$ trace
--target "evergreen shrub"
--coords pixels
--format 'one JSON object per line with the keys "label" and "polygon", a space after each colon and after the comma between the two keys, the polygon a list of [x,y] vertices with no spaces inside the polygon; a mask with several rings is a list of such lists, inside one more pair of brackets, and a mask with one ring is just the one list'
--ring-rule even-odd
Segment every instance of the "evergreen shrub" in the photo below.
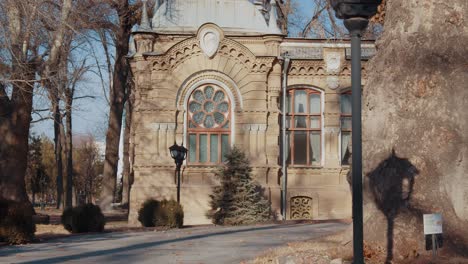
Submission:
{"label": "evergreen shrub", "polygon": [[63,225],[66,230],[72,233],[100,232],[104,231],[105,222],[105,218],[98,205],[90,204],[81,205],[76,207],[70,208],[65,209],[61,217],[61,221]]}
{"label": "evergreen shrub", "polygon": [[167,200],[159,201],[152,199],[148,199],[150,200],[145,201],[138,213],[138,219],[144,227],[149,227],[162,226],[172,228],[180,228],[183,226],[183,222],[184,214],[182,206],[173,200]]}
{"label": "evergreen shrub", "polygon": [[265,198],[263,189],[258,183],[253,180],[251,175],[252,169],[246,156],[240,149],[235,147],[225,155],[226,161],[224,165],[216,174],[220,181],[220,185],[213,188],[213,192],[210,196],[210,205],[211,209],[206,215],[212,219],[213,224],[226,225],[236,225],[251,224],[269,221],[272,217],[270,206],[270,202]]}
{"label": "evergreen shrub", "polygon": [[25,243],[30,242],[34,239],[34,234],[36,230],[35,225],[33,219],[34,211],[32,205],[28,202],[17,202],[9,200],[0,200],[0,241],[6,242],[10,244],[21,244]]}

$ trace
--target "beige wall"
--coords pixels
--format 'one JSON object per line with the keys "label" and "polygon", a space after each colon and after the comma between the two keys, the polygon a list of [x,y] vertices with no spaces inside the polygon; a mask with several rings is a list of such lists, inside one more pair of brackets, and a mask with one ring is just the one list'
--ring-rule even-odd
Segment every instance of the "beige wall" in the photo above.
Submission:
{"label": "beige wall", "polygon": [[[201,48],[199,38],[195,35],[159,36],[147,33],[135,33],[137,52],[131,60],[136,85],[132,129],[132,141],[134,149],[134,161],[132,165],[135,177],[130,196],[130,224],[138,225],[137,212],[143,202],[149,198],[163,199],[176,198],[176,182],[174,176],[175,165],[168,152],[168,147],[176,141],[180,144],[184,139],[184,126],[185,114],[184,99],[189,95],[190,89],[207,80],[216,82],[231,94],[235,123],[233,127],[234,144],[245,150],[249,157],[257,180],[262,184],[276,214],[280,213],[280,181],[279,143],[280,127],[278,122],[280,114],[279,103],[281,88],[281,64],[277,58],[284,46],[288,47],[288,41],[279,36],[237,37],[224,36],[222,30],[213,25],[213,30],[221,31],[221,40],[216,54],[210,59]],[[351,218],[351,197],[346,178],[347,168],[341,167],[339,158],[340,118],[339,95],[343,89],[350,86],[350,63],[345,58],[345,48],[347,44],[334,45],[314,43],[323,53],[323,60],[293,59],[288,76],[288,86],[305,85],[322,91],[324,104],[323,115],[324,125],[322,133],[323,149],[322,166],[307,168],[288,168],[288,200],[299,196],[307,198],[306,210],[311,210],[311,219]],[[211,222],[205,216],[212,186],[216,184],[214,173],[216,167],[184,165],[182,175],[181,201],[185,211],[185,224],[203,224]],[[288,202],[288,218],[291,209]]]}

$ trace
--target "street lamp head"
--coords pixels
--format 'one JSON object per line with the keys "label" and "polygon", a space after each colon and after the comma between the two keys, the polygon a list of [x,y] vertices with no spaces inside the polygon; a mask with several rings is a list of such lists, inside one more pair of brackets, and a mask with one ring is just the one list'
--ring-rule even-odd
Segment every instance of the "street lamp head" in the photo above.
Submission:
{"label": "street lamp head", "polygon": [[180,146],[175,143],[169,148],[171,157],[173,158],[175,162],[178,167],[181,166],[186,157],[187,151],[187,150],[183,145],[183,144]]}
{"label": "street lamp head", "polygon": [[330,0],[332,6],[336,13],[337,18],[342,19],[360,18],[369,19],[377,13],[378,7],[381,4],[382,0]]}

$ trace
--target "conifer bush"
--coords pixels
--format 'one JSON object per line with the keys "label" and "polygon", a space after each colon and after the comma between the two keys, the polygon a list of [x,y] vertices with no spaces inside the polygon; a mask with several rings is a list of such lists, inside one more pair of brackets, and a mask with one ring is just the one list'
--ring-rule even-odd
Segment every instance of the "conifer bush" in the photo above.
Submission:
{"label": "conifer bush", "polygon": [[152,199],[148,199],[150,200],[145,201],[138,213],[138,219],[144,227],[149,227],[162,226],[172,228],[179,228],[183,226],[183,222],[184,214],[182,206],[173,200],[167,200],[159,201]]}
{"label": "conifer bush", "polygon": [[213,188],[213,192],[210,196],[210,205],[211,209],[207,214],[212,220],[213,224],[226,225],[237,225],[250,224],[268,221],[272,219],[269,201],[264,196],[262,186],[253,180],[251,175],[252,169],[246,156],[240,149],[235,147],[225,155],[226,161],[225,165],[216,174],[219,179],[221,184]]}
{"label": "conifer bush", "polygon": [[63,225],[66,230],[72,233],[100,232],[104,231],[105,222],[105,218],[98,205],[90,204],[81,205],[76,207],[70,208],[65,209],[61,217],[61,221]]}
{"label": "conifer bush", "polygon": [[7,200],[0,200],[0,241],[6,242],[10,244],[21,244],[25,243],[30,242],[34,239],[34,234],[36,230],[35,225],[33,219],[34,212],[33,208],[31,204],[27,202],[18,202]]}

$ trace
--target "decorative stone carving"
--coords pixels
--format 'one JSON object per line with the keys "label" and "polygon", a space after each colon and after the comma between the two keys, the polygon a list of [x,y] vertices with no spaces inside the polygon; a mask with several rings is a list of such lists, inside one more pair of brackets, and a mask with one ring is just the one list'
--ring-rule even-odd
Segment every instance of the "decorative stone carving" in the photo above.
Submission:
{"label": "decorative stone carving", "polygon": [[207,29],[206,29],[201,33],[200,40],[200,45],[205,54],[210,58],[212,58],[218,50],[220,41],[219,33],[218,32]]}
{"label": "decorative stone carving", "polygon": [[291,198],[290,213],[290,218],[293,219],[312,219],[312,209],[313,207],[312,198],[304,196],[297,196]]}
{"label": "decorative stone carving", "polygon": [[327,73],[338,73],[341,65],[341,53],[335,52],[327,52],[325,56],[325,62],[327,70]]}
{"label": "decorative stone carving", "polygon": [[201,50],[210,58],[213,58],[214,56],[217,52],[220,46],[220,43],[222,39],[222,31],[219,27],[214,24],[206,24],[199,29],[198,37]]}
{"label": "decorative stone carving", "polygon": [[293,59],[323,59],[323,48],[321,47],[282,47],[281,49],[281,53],[283,53],[287,52],[289,57]]}
{"label": "decorative stone carving", "polygon": [[[368,60],[373,57],[376,53],[376,49],[375,47],[369,48],[362,47],[361,50],[361,59],[364,60]],[[346,48],[345,52],[347,61],[348,60],[351,60],[351,48]]]}
{"label": "decorative stone carving", "polygon": [[328,76],[327,79],[327,84],[330,89],[334,90],[338,88],[339,86],[339,78],[336,76]]}

